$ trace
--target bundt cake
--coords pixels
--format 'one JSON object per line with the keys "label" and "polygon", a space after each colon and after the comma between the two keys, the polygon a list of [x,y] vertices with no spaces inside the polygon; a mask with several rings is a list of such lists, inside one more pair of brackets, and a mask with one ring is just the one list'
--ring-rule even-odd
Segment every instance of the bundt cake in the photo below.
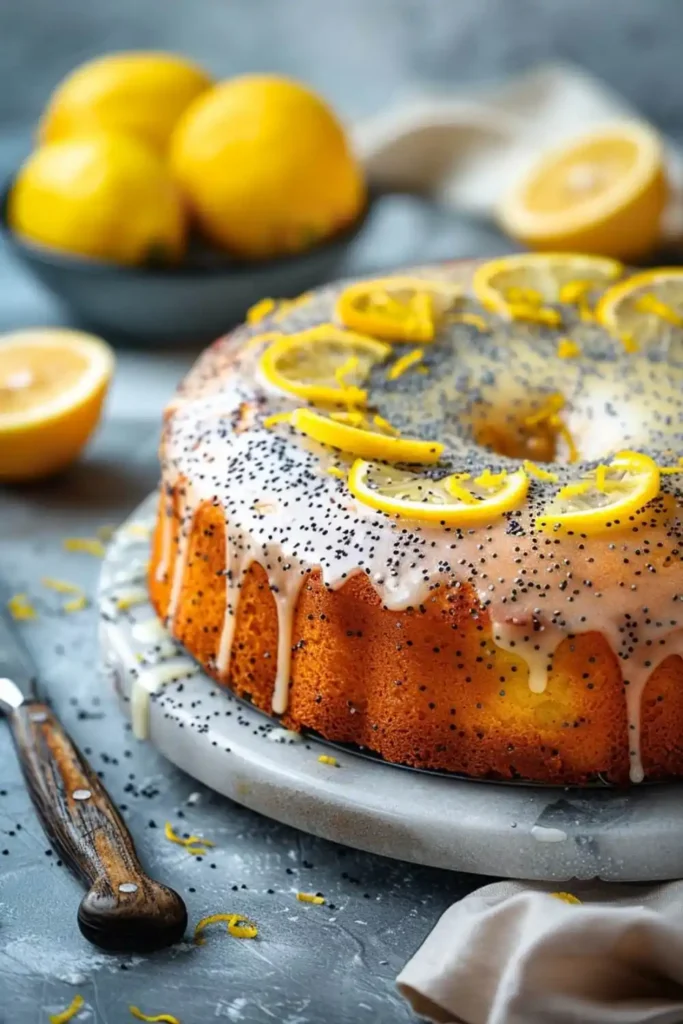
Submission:
{"label": "bundt cake", "polygon": [[683,525],[683,270],[661,269],[633,274],[614,261],[570,254],[542,254],[426,267],[384,279],[331,286],[292,302],[265,300],[251,311],[247,323],[205,351],[167,408],[161,446],[162,483],[149,577],[152,601],[171,632],[218,682],[294,729],[366,748],[391,762],[473,776],[564,784],[637,782],[683,776]]}

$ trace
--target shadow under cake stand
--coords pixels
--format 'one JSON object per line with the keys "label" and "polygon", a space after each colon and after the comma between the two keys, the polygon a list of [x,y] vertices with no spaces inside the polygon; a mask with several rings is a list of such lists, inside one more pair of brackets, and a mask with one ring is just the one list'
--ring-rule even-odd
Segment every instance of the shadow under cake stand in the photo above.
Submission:
{"label": "shadow under cake stand", "polygon": [[[351,847],[428,866],[507,877],[558,882],[574,878],[646,882],[683,876],[683,784],[667,784],[617,789],[571,789],[477,781],[400,768],[347,748],[334,747],[313,736],[298,737],[216,685],[168,635],[150,604],[144,581],[157,498],[152,494],[115,533],[103,564],[99,598],[101,655],[106,670],[137,733],[143,733],[167,759],[215,791],[280,822]],[[338,767],[319,761],[320,755],[335,756]]]}

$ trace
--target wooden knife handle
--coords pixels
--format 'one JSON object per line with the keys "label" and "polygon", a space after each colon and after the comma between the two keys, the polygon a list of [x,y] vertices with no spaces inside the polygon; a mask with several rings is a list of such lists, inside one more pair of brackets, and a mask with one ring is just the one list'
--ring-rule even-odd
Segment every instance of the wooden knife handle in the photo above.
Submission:
{"label": "wooden knife handle", "polygon": [[89,888],[78,910],[79,927],[87,940],[104,949],[122,952],[143,952],[166,947],[180,940],[187,926],[187,912],[181,897],[173,890],[149,878],[140,865],[131,835],[103,785],[46,704],[33,702],[22,705],[9,716],[13,737],[29,792],[46,833],[57,851],[71,869]]}

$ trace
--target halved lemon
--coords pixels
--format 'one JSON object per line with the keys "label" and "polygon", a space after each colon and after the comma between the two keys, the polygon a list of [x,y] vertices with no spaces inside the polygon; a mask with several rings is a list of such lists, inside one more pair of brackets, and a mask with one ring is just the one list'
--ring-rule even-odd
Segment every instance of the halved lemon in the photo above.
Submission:
{"label": "halved lemon", "polygon": [[592,289],[603,288],[622,274],[623,267],[619,261],[568,252],[530,253],[507,256],[481,264],[474,273],[473,288],[476,296],[487,309],[502,315],[532,320],[552,326],[560,326],[561,316],[557,310],[548,308],[548,304],[580,302]]}
{"label": "halved lemon", "polygon": [[644,454],[632,451],[622,451],[608,464],[599,466],[587,473],[581,479],[563,486],[535,522],[537,530],[560,525],[589,535],[601,532],[609,527],[622,525],[626,519],[644,506],[660,492],[660,471],[653,459]]}
{"label": "halved lemon", "polygon": [[671,327],[683,330],[683,268],[674,267],[649,270],[635,275],[613,286],[603,296],[596,307],[596,317],[602,325],[622,341],[627,351],[637,351],[671,335]]}
{"label": "halved lemon", "polygon": [[19,481],[33,479],[56,472],[74,460],[88,440],[98,421],[106,391],[114,369],[114,357],[110,348],[100,339],[78,331],[43,328],[17,331],[0,337],[0,481]]}
{"label": "halved lemon", "polygon": [[403,277],[396,277],[357,282],[346,288],[339,296],[336,306],[336,315],[346,327],[387,341],[430,342],[434,339],[440,319],[453,305],[463,292],[460,286],[443,281],[436,281],[407,276]]}
{"label": "halved lemon", "polygon": [[401,470],[389,466],[357,459],[352,466],[348,480],[348,488],[358,500],[374,508],[393,515],[441,524],[471,526],[487,523],[502,513],[517,508],[525,499],[529,484],[527,474],[521,469],[511,473],[493,474],[487,471],[473,479],[467,474],[453,474],[439,480],[433,480],[418,473]]}
{"label": "halved lemon", "polygon": [[543,154],[502,201],[497,211],[500,224],[509,235],[533,249],[544,250],[563,249],[605,255],[628,261],[644,256],[655,247],[660,235],[660,224],[668,193],[661,140],[656,131],[641,123],[627,121],[605,126]]}
{"label": "halved lemon", "polygon": [[307,408],[301,408],[294,411],[290,421],[297,430],[319,442],[367,459],[429,464],[437,462],[444,449],[444,445],[438,442],[396,436],[397,432],[381,417],[359,412],[355,412],[326,415]]}
{"label": "halved lemon", "polygon": [[259,369],[264,379],[279,390],[296,395],[313,403],[330,404],[364,405],[368,394],[360,387],[367,379],[373,366],[384,361],[392,349],[389,345],[353,332],[343,330],[333,325],[321,325],[298,333],[278,338],[268,347],[259,360]]}

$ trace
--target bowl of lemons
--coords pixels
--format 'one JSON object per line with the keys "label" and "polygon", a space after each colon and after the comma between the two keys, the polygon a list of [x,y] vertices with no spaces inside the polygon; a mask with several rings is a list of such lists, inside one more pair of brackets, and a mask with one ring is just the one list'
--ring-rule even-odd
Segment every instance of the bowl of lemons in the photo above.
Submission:
{"label": "bowl of lemons", "polygon": [[98,58],[77,68],[54,90],[38,126],[35,148],[7,184],[2,195],[1,219],[11,250],[68,309],[71,320],[111,337],[161,344],[211,338],[243,319],[246,310],[264,296],[291,297],[337,274],[348,247],[365,222],[370,201],[363,173],[340,121],[322,98],[300,82],[274,75],[244,75],[217,83],[197,65],[173,54],[130,51]]}

